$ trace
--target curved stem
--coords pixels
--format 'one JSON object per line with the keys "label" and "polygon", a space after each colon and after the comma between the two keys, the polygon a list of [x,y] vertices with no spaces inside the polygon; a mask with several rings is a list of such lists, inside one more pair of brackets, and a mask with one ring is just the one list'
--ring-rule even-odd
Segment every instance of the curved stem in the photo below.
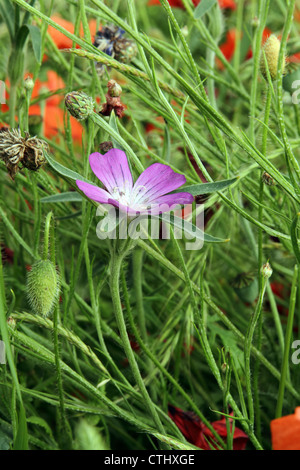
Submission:
{"label": "curved stem", "polygon": [[115,315],[124,350],[128,360],[135,380],[145,401],[145,403],[152,417],[154,422],[160,433],[165,434],[164,428],[158,415],[154,405],[152,402],[140,373],[130,342],[127,331],[120,298],[120,289],[119,285],[120,277],[120,272],[123,260],[126,252],[118,253],[114,250],[110,263],[110,288]]}

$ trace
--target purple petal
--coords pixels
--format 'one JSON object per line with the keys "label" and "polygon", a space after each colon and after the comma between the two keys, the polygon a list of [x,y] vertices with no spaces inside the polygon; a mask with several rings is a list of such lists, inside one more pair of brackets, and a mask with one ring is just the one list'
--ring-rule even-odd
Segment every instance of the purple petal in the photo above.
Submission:
{"label": "purple petal", "polygon": [[105,190],[93,185],[80,180],[76,180],[76,183],[79,189],[89,198],[97,202],[102,203],[108,203],[108,201],[111,197],[111,195],[106,191]]}
{"label": "purple petal", "polygon": [[192,204],[194,200],[194,196],[189,193],[182,192],[180,193],[170,194],[162,196],[158,198],[154,201],[152,201],[151,206],[148,212],[152,215],[156,215],[174,210],[178,205]]}
{"label": "purple petal", "polygon": [[126,155],[124,152],[118,149],[112,149],[103,155],[97,152],[94,153],[89,156],[90,165],[93,172],[111,194],[121,193],[129,195],[132,190],[133,182]]}
{"label": "purple petal", "polygon": [[186,182],[185,176],[174,172],[169,166],[159,163],[155,163],[147,168],[139,177],[134,186],[132,199],[133,199],[135,203],[152,202],[157,198],[177,189]]}

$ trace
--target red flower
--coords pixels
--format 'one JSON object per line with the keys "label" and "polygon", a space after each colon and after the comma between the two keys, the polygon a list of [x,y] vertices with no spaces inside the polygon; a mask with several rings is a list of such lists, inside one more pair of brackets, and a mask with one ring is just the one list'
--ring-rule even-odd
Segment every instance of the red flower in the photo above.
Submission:
{"label": "red flower", "polygon": [[[236,43],[236,37],[237,33],[236,29],[231,29],[227,32],[226,37],[226,41],[222,44],[220,46],[220,50],[223,54],[227,61],[230,61],[234,55]],[[272,33],[270,29],[266,27],[263,32],[262,42],[263,44]],[[251,48],[250,48],[247,54],[246,59],[246,60],[251,58],[253,56]],[[224,69],[224,67],[220,60],[217,57],[217,64],[220,69]]]}
{"label": "red flower", "polygon": [[2,243],[0,243],[1,254],[3,265],[4,263],[13,264],[14,258],[14,251],[7,247]]}
{"label": "red flower", "polygon": [[[64,127],[64,110],[58,106],[63,101],[63,95],[55,94],[46,100],[43,124],[44,124],[44,133],[45,137],[50,138],[57,135],[63,131]],[[42,82],[38,79],[36,80],[32,95],[32,99],[38,97],[40,93],[45,91],[54,92],[65,87],[64,81],[55,72],[51,70],[47,72],[47,82]],[[72,136],[75,141],[81,142],[82,136],[82,126],[76,119],[71,116],[70,119],[71,120]],[[29,115],[41,115],[41,109],[39,104],[30,105],[29,111]]]}
{"label": "red flower", "polygon": [[[207,427],[193,412],[185,412],[182,410],[170,405],[168,407],[169,412],[168,413],[170,417],[175,423],[187,440],[189,442],[203,450],[211,450],[211,448],[218,449],[215,438],[212,433]],[[236,427],[235,428],[233,438],[233,450],[244,450],[248,440],[248,436],[243,431]],[[226,419],[224,418],[220,420],[212,422],[211,425],[220,436],[226,440],[227,434]],[[232,422],[231,424],[231,430],[232,428]]]}
{"label": "red flower", "polygon": [[[48,32],[58,49],[67,49],[72,48],[72,42],[74,42],[62,33],[50,25],[48,27]],[[62,27],[70,33],[74,35],[74,25],[70,21],[66,20],[55,14],[51,18],[55,23]],[[96,23],[97,23],[96,19],[91,19],[89,22],[89,28],[92,36],[95,36],[96,32]],[[83,37],[83,30],[82,25],[80,31],[80,36]],[[79,48],[79,46],[77,45],[74,47]]]}
{"label": "red flower", "polygon": [[273,450],[300,450],[300,407],[297,407],[294,414],[285,416],[272,420],[271,422],[272,446]]}
{"label": "red flower", "polygon": [[[236,7],[235,1],[231,0],[218,0],[219,2],[220,7],[224,9],[230,9],[234,10]],[[168,0],[169,3],[171,7],[179,8],[183,9],[184,7],[182,0]],[[160,0],[149,0],[148,4],[149,6],[154,5],[161,5]],[[201,0],[192,0],[195,7],[199,4]]]}

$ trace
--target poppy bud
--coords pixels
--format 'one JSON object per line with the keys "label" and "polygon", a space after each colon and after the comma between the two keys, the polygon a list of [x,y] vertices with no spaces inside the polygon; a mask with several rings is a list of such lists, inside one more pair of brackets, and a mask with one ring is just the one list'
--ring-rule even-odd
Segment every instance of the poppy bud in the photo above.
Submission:
{"label": "poppy bud", "polygon": [[93,99],[86,94],[87,93],[74,91],[69,93],[65,97],[65,104],[70,114],[78,120],[85,120],[93,113],[95,104]]}
{"label": "poppy bud", "polygon": [[60,285],[59,276],[53,263],[49,260],[39,260],[33,264],[32,268],[27,275],[27,294],[28,300],[34,312],[45,316],[49,315],[52,311],[59,297]]}
{"label": "poppy bud", "polygon": [[[268,77],[266,65],[267,65],[270,75],[272,82],[276,79],[278,68],[278,61],[280,49],[280,43],[279,39],[275,35],[271,35],[267,40],[263,46],[262,52],[260,60],[260,69],[263,76],[267,81]],[[286,60],[284,56],[283,61],[283,72],[284,72]]]}

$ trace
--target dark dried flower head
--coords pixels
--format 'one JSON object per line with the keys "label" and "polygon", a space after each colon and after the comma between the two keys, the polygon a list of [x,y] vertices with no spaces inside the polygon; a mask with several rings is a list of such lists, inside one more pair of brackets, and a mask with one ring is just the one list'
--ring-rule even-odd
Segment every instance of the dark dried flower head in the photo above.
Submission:
{"label": "dark dried flower head", "polygon": [[105,154],[106,153],[113,148],[114,148],[113,145],[112,141],[104,141],[106,142],[102,142],[99,146],[99,151],[101,154]]}
{"label": "dark dried flower head", "polygon": [[123,63],[129,63],[136,57],[137,53],[137,48],[136,44],[132,39],[122,38],[116,42],[114,46],[115,58],[115,59]]}
{"label": "dark dried flower head", "polygon": [[46,161],[44,154],[45,150],[48,150],[48,144],[44,141],[36,137],[32,137],[26,132],[24,138],[19,129],[10,129],[3,127],[0,130],[0,160],[4,161],[11,177],[14,179],[15,175],[20,168],[26,168],[33,171],[37,171]]}
{"label": "dark dried flower head", "polygon": [[[129,63],[136,56],[137,52],[137,47],[134,41],[130,39],[124,38],[125,31],[114,24],[110,24],[101,28],[96,34],[96,36],[93,45],[106,54],[115,59],[123,63]],[[106,66],[103,64],[98,62],[96,65],[97,73],[101,76],[104,74]]]}

